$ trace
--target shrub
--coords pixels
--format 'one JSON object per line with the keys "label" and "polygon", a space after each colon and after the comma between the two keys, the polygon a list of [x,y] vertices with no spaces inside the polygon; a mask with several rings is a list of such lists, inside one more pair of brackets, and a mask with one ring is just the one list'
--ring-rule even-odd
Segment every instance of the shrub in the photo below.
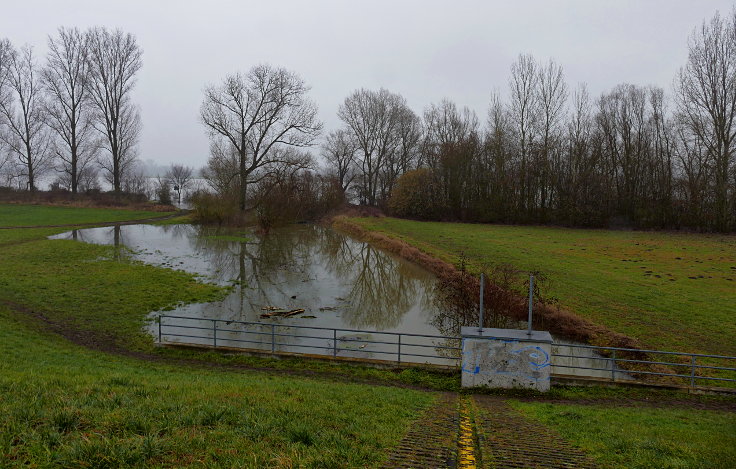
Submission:
{"label": "shrub", "polygon": [[437,202],[438,200],[434,175],[430,169],[426,168],[420,168],[406,173],[399,177],[391,193],[388,205],[391,214],[401,217],[421,219],[431,219],[436,218],[440,211]]}

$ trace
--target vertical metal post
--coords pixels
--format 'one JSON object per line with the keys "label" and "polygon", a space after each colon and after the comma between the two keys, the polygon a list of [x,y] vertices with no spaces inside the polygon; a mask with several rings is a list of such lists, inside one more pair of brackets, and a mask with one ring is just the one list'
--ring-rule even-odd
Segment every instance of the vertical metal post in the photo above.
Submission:
{"label": "vertical metal post", "polygon": [[397,342],[398,348],[398,362],[400,365],[401,361],[401,334],[399,334],[398,337],[398,344]]}
{"label": "vertical metal post", "polygon": [[611,371],[611,375],[612,381],[615,381],[616,363],[616,351],[614,348],[612,351]]}
{"label": "vertical metal post", "polygon": [[216,348],[217,346],[217,320],[213,320],[213,347]]}
{"label": "vertical metal post", "polygon": [[275,353],[275,324],[272,323],[271,326],[271,352],[274,353]]}
{"label": "vertical metal post", "polygon": [[530,336],[532,335],[533,307],[533,298],[534,276],[530,274],[529,291],[528,316],[528,326],[527,335]]}
{"label": "vertical metal post", "polygon": [[485,283],[484,279],[484,275],[485,274],[481,273],[480,278],[480,289],[479,310],[480,308],[479,315],[479,326],[478,331],[479,335],[482,335],[482,331],[484,324],[484,287]]}
{"label": "vertical metal post", "polygon": [[696,356],[692,354],[691,359],[691,377],[690,384],[691,388],[695,388],[695,378],[696,360]]}
{"label": "vertical metal post", "polygon": [[162,320],[162,316],[160,315],[159,314],[158,321],[158,343],[161,344],[162,342],[162,326],[161,324]]}
{"label": "vertical metal post", "polygon": [[337,342],[336,329],[333,329],[333,358],[336,358],[337,348]]}

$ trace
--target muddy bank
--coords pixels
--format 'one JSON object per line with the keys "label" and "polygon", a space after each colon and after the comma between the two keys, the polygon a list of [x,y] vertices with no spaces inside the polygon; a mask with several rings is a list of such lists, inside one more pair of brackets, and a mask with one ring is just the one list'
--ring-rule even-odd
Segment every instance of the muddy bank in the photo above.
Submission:
{"label": "muddy bank", "polygon": [[[438,276],[443,282],[451,284],[468,298],[478,298],[480,287],[479,279],[460,270],[454,266],[429,255],[403,241],[393,238],[381,233],[370,231],[351,221],[345,216],[336,216],[331,221],[333,228],[342,231],[421,266]],[[600,346],[631,348],[644,348],[638,340],[616,332],[604,326],[599,325],[562,308],[541,302],[536,302],[534,306],[535,314],[535,327],[544,328],[559,337]],[[485,297],[487,304],[503,305],[504,314],[513,320],[524,321],[527,317],[527,297],[506,289],[494,283],[487,283]]]}

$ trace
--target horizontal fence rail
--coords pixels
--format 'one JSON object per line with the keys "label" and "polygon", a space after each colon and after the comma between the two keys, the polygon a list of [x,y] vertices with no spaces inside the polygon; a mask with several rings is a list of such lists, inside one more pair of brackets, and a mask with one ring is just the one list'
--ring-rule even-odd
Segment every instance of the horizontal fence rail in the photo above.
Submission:
{"label": "horizontal fence rail", "polygon": [[210,346],[214,348],[224,347],[247,348],[262,352],[283,352],[306,353],[337,357],[361,358],[388,362],[458,366],[461,351],[460,338],[436,335],[363,330],[286,324],[240,321],[168,315],[160,315],[158,321],[158,339],[160,343],[178,343],[167,339],[190,339],[187,344]]}
{"label": "horizontal fence rail", "polygon": [[[460,337],[285,324],[270,322],[266,323],[169,315],[161,314],[157,321],[159,343],[207,346],[215,348],[233,348],[259,352],[309,354],[403,364],[427,364],[460,367],[462,349]],[[736,387],[736,357],[730,356],[572,344],[556,342],[552,346],[552,375],[588,379],[604,379],[615,382],[658,382],[664,384],[684,385],[694,388],[710,385]]]}

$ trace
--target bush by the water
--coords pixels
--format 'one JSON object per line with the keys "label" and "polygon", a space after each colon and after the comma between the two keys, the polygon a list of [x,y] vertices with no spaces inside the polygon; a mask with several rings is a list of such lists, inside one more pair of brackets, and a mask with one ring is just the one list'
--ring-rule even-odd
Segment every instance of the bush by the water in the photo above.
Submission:
{"label": "bush by the water", "polygon": [[399,177],[389,199],[388,208],[392,214],[401,217],[420,219],[432,219],[436,217],[438,213],[435,178],[431,170],[427,168],[420,168],[406,173]]}

